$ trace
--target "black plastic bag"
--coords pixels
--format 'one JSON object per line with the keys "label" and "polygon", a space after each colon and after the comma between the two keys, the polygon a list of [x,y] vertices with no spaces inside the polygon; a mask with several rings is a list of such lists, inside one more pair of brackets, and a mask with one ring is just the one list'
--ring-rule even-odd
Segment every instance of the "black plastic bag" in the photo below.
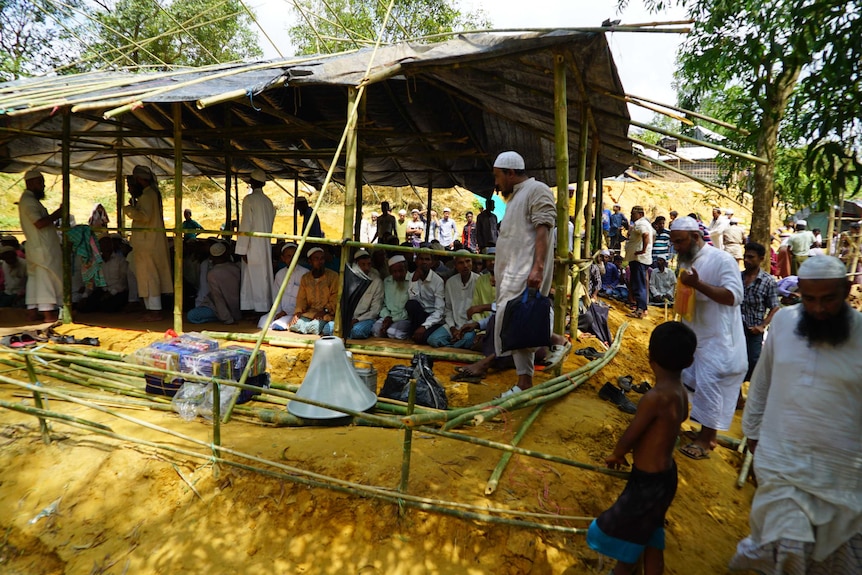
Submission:
{"label": "black plastic bag", "polygon": [[421,352],[414,355],[410,366],[402,365],[393,366],[389,371],[379,396],[405,402],[409,399],[410,378],[416,379],[416,391],[415,404],[438,409],[448,409],[448,400],[444,389],[432,372],[433,361]]}
{"label": "black plastic bag", "polygon": [[529,348],[547,347],[551,345],[551,325],[550,321],[551,305],[551,300],[534,289],[526,289],[522,295],[508,301],[505,308],[501,333],[501,339],[502,351]]}

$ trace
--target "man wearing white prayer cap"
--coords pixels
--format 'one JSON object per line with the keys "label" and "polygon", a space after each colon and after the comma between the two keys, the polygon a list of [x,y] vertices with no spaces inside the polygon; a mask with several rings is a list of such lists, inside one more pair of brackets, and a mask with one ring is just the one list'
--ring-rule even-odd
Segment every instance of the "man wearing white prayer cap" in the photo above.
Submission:
{"label": "man wearing white prayer cap", "polygon": [[449,250],[453,249],[455,240],[458,238],[458,230],[457,225],[451,217],[451,210],[448,206],[443,209],[443,216],[438,223],[438,229],[437,231],[439,240],[444,249]]}
{"label": "man wearing white prayer cap", "polygon": [[212,267],[207,273],[208,292],[200,304],[187,312],[187,318],[190,323],[196,324],[218,322],[229,325],[236,323],[241,319],[240,300],[241,270],[239,266],[231,260],[227,244],[219,241],[212,244],[209,250]]}
{"label": "man wearing white prayer cap", "polygon": [[139,321],[150,322],[162,320],[162,294],[173,293],[173,281],[171,273],[170,258],[163,214],[163,204],[156,179],[149,167],[140,165],[134,168],[129,183],[130,202],[123,210],[125,215],[132,220],[132,228],[149,228],[148,230],[132,231],[130,243],[133,249],[133,264],[139,296],[143,299],[147,311]]}
{"label": "man wearing white prayer cap", "polygon": [[[556,223],[556,205],[554,197],[548,186],[526,175],[524,159],[515,151],[507,151],[500,154],[495,161],[493,170],[495,185],[507,203],[506,217],[502,220],[496,246],[496,261],[495,266],[497,317],[504,318],[506,305],[512,300],[522,295],[526,289],[534,289],[547,297],[550,289],[553,272],[553,247],[551,239]],[[516,384],[502,395],[506,396],[530,388],[533,383],[533,367],[536,348],[528,348],[503,351],[501,336],[503,330],[518,328],[502,321],[496,322],[494,335],[497,357],[512,355],[518,377]]]}
{"label": "man wearing white prayer cap", "polygon": [[[273,302],[272,286],[274,278],[271,245],[271,238],[242,235],[236,238],[235,253],[241,257],[242,278],[240,297],[241,309],[264,313],[269,311]],[[263,191],[267,178],[263,170],[257,168],[252,171],[247,180],[252,191],[243,198],[240,215],[239,232],[272,233],[276,210],[273,203]],[[297,209],[300,209],[300,198],[297,198]]]}
{"label": "man wearing white prayer cap", "polygon": [[[690,417],[701,424],[701,430],[693,441],[680,448],[681,453],[693,459],[705,459],[716,445],[717,430],[729,430],[735,411],[739,392],[747,367],[746,343],[740,311],[744,290],[737,262],[729,253],[705,243],[698,221],[687,216],[676,219],[671,225],[670,239],[678,255],[680,282],[694,291],[695,309],[692,317],[682,321],[697,334],[697,347],[693,364],[682,372],[683,384],[692,392]],[[676,293],[676,302],[684,301],[684,294]]]}
{"label": "man wearing white prayer cap", "polygon": [[713,207],[712,212],[713,218],[708,227],[709,234],[714,246],[719,249],[723,249],[723,236],[724,232],[729,225],[729,218],[725,215],[722,214],[723,210],[718,207]]}
{"label": "man wearing white prayer cap", "polygon": [[774,317],[761,356],[752,378],[742,423],[754,461],[758,485],[750,511],[750,535],[739,543],[730,568],[768,573],[861,573],[862,569],[859,552],[862,547],[862,482],[858,479],[862,462],[862,389],[859,379],[862,368],[862,315],[846,302],[850,287],[844,264],[835,257],[825,255],[807,259],[798,270],[801,303],[781,309]]}
{"label": "man wearing white prayer cap", "polygon": [[62,262],[62,249],[54,222],[62,215],[62,205],[50,215],[41,202],[45,196],[45,183],[42,174],[37,170],[30,170],[25,175],[25,190],[19,199],[18,208],[20,221],[26,240],[26,269],[27,277],[25,301],[27,309],[26,316],[27,321],[57,321],[59,314],[58,309],[63,303]]}
{"label": "man wearing white prayer cap", "polygon": [[409,317],[405,307],[410,297],[409,292],[409,280],[407,280],[407,265],[405,257],[399,254],[389,258],[388,263],[389,275],[383,281],[383,305],[379,313],[379,317],[372,327],[372,333],[374,337],[385,337],[402,340],[407,339],[411,334]]}

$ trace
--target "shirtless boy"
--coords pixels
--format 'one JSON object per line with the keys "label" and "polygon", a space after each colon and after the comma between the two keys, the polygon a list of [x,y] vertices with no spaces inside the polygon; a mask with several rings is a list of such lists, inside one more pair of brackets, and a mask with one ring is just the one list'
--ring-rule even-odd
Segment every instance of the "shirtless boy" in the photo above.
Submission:
{"label": "shirtless boy", "polygon": [[614,451],[605,461],[610,468],[617,469],[628,465],[626,454],[631,451],[633,455],[631,475],[624,490],[612,507],[601,514],[588,528],[587,543],[591,548],[618,561],[611,573],[617,575],[629,575],[633,573],[639,560],[643,559],[644,575],[654,575],[663,573],[664,526],[665,514],[673,499],[677,488],[677,469],[672,456],[681,424],[689,416],[687,395],[681,381],[681,371],[692,364],[697,343],[695,333],[680,322],[667,322],[656,327],[651,336],[649,347],[649,360],[657,385],[640,399],[635,417],[618,442]]}

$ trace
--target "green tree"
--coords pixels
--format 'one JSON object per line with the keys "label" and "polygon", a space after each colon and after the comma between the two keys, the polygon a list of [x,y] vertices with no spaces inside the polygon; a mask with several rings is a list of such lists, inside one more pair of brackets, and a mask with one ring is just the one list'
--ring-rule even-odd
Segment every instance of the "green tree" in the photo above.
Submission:
{"label": "green tree", "polygon": [[251,18],[240,0],[118,0],[98,3],[98,8],[90,13],[92,33],[96,39],[88,49],[85,67],[102,67],[107,64],[119,66],[199,66],[259,57],[262,53],[252,28]]}
{"label": "green tree", "polygon": [[[299,23],[287,30],[298,54],[333,53],[362,47],[371,44],[376,40],[388,6],[387,0],[295,0],[293,11]],[[386,30],[382,33],[382,42],[387,43],[461,30],[490,28],[490,24],[481,11],[465,14],[458,9],[457,4],[447,0],[399,0],[393,7]]]}
{"label": "green tree", "polygon": [[[647,5],[658,11],[672,2],[684,7],[695,22],[694,29],[680,49],[678,74],[679,100],[683,107],[696,110],[705,100],[721,103],[724,115],[718,117],[748,130],[749,136],[734,135],[732,140],[739,149],[753,150],[768,163],[754,165],[752,239],[764,243],[769,237],[772,208],[776,197],[776,173],[781,148],[806,148],[804,162],[787,160],[787,169],[821,170],[832,167],[842,172],[839,181],[848,182],[859,169],[857,150],[859,122],[859,78],[862,73],[862,3],[856,0],[647,0]],[[784,193],[798,193],[799,187],[788,178],[782,180]],[[834,196],[837,188],[830,185],[829,190],[819,189]],[[805,177],[810,192],[817,186]]]}
{"label": "green tree", "polygon": [[[46,72],[59,65],[73,60],[79,51],[69,47],[73,26],[69,12],[54,4],[37,0],[0,0],[0,80],[10,80],[24,76],[28,76]],[[79,5],[79,0],[65,0],[68,5],[75,6]]]}

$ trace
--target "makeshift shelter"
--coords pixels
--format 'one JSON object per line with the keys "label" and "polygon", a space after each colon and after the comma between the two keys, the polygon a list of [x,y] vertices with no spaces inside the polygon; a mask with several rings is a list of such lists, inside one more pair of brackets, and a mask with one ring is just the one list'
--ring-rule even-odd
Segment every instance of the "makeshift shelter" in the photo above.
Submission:
{"label": "makeshift shelter", "polygon": [[[634,160],[627,134],[629,118],[618,74],[603,32],[558,31],[511,34],[489,32],[462,35],[448,41],[431,44],[405,43],[339,54],[139,74],[118,71],[30,79],[0,84],[0,170],[13,173],[33,168],[64,175],[64,204],[69,206],[69,173],[95,180],[117,179],[118,212],[124,190],[123,176],[138,164],[149,165],[157,175],[173,174],[175,183],[176,239],[181,238],[182,177],[195,175],[226,176],[226,194],[230,194],[231,176],[259,167],[273,175],[291,177],[318,187],[330,178],[347,186],[343,240],[354,237],[354,210],[362,184],[427,186],[429,191],[459,185],[487,198],[493,191],[492,164],[497,153],[513,148],[525,157],[529,174],[563,191],[558,196],[559,257],[566,258],[567,183],[577,180],[576,215],[589,205],[586,182],[622,173]],[[575,233],[577,247],[582,223],[588,234],[592,219],[578,217]],[[559,263],[555,283],[562,285],[566,269]],[[175,322],[181,328],[180,297],[176,297]],[[177,250],[175,269],[181,269],[182,250]],[[348,112],[355,103],[359,110],[358,119]],[[564,307],[556,315],[558,322],[565,321]],[[569,165],[570,150],[579,160]]]}

